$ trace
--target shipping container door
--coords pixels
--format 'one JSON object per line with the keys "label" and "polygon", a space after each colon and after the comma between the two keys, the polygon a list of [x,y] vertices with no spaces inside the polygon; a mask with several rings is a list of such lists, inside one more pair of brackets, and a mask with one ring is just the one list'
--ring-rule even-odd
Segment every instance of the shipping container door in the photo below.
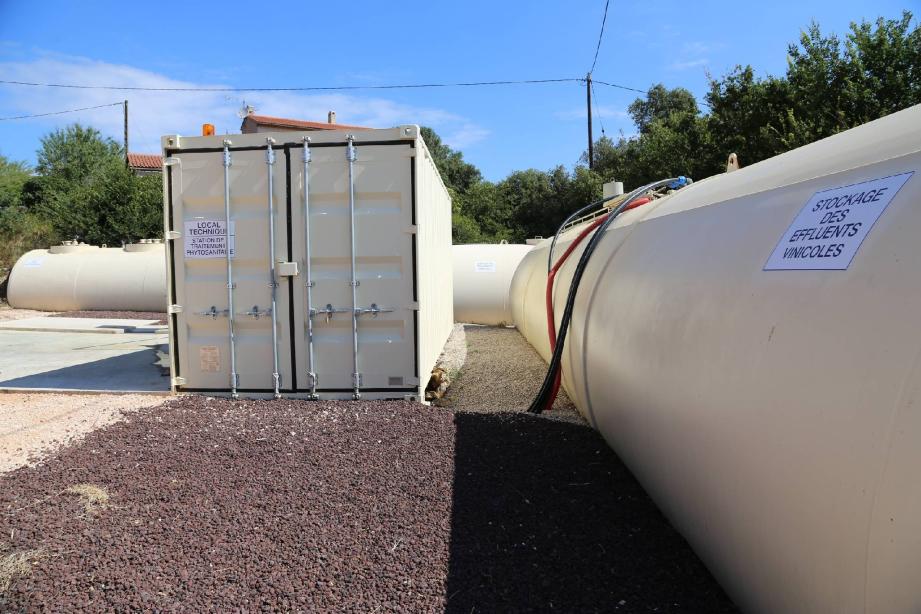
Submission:
{"label": "shipping container door", "polygon": [[[413,178],[413,146],[409,143],[362,145],[359,139],[355,144],[357,159],[353,162],[355,260],[357,281],[356,306],[363,311],[358,318],[358,369],[362,391],[370,396],[412,394],[419,388],[416,366],[415,253]],[[353,390],[354,380],[350,229],[352,221],[349,204],[349,165],[346,145],[326,145],[310,147],[309,180],[309,227],[311,248],[312,300],[314,310],[314,371],[317,376],[317,391],[329,395],[348,396]],[[306,295],[303,148],[292,149],[292,213],[293,241],[302,274],[294,298],[297,326],[294,338],[298,388],[309,392],[307,327],[309,318]]]}
{"label": "shipping container door", "polygon": [[[171,255],[175,269],[175,302],[182,307],[177,317],[178,365],[179,374],[186,382],[180,389],[225,391],[230,388],[231,366],[226,262],[224,248],[224,170],[221,150],[173,153],[180,163],[169,166],[172,226],[181,236],[175,240]],[[277,149],[274,166],[267,165],[266,147],[232,150],[229,177],[232,263],[233,267],[235,348],[238,389],[246,391],[273,392],[275,371],[270,266],[268,172],[272,171],[276,264],[289,260],[286,156],[282,149]],[[291,363],[290,279],[278,276],[275,315],[280,388],[291,390],[294,385]]]}

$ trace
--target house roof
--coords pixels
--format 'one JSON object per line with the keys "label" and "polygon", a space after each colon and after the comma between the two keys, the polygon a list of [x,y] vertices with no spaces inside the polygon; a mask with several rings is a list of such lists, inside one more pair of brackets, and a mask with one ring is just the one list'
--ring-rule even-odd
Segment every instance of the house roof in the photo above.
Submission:
{"label": "house roof", "polygon": [[162,170],[162,157],[158,154],[134,153],[128,152],[128,163],[130,168],[145,170]]}
{"label": "house roof", "polygon": [[272,127],[290,128],[310,130],[335,130],[339,129],[366,130],[372,129],[367,127],[334,123],[319,122],[299,120],[254,114],[248,114],[244,121],[251,121],[258,125]]}

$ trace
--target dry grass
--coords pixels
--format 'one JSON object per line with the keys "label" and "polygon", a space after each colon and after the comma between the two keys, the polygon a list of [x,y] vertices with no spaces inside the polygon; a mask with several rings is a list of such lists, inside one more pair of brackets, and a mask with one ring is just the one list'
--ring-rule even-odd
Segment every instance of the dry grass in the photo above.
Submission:
{"label": "dry grass", "polygon": [[69,494],[79,496],[84,505],[86,513],[91,515],[107,508],[110,498],[109,494],[105,488],[92,484],[80,484],[69,487],[66,491]]}
{"label": "dry grass", "polygon": [[25,576],[31,574],[31,567],[32,563],[42,557],[45,552],[41,549],[33,549],[24,551],[14,552],[6,555],[0,556],[0,596],[7,592],[14,580],[18,577]]}

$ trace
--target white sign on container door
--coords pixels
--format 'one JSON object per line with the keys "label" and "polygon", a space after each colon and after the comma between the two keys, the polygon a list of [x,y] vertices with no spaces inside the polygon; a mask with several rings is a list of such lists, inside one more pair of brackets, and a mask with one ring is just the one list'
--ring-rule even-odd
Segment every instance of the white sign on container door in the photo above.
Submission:
{"label": "white sign on container door", "polygon": [[[184,258],[190,259],[226,258],[226,237],[225,222],[221,220],[195,220],[184,222]],[[231,258],[235,257],[235,223],[230,221],[230,252]]]}
{"label": "white sign on container door", "polygon": [[912,177],[913,171],[900,174],[818,192],[811,197],[785,232],[762,270],[846,270],[866,237],[878,219],[901,188]]}

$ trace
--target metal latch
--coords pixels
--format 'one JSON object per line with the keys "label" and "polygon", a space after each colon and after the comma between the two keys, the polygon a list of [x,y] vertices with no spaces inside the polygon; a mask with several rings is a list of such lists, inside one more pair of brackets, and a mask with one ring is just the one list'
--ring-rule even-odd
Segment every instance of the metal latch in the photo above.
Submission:
{"label": "metal latch", "polygon": [[260,310],[258,305],[254,305],[251,310],[243,312],[238,315],[245,315],[253,318],[258,320],[261,316],[268,316],[272,314],[272,309],[268,308]]}
{"label": "metal latch", "polygon": [[356,308],[354,312],[358,315],[369,313],[372,315],[372,318],[376,318],[381,313],[392,312],[395,310],[391,308],[383,308],[379,307],[376,303],[372,303],[369,308]]}
{"label": "metal latch", "polygon": [[198,311],[196,315],[207,317],[214,319],[219,316],[227,316],[229,312],[227,309],[221,310],[217,310],[216,306],[212,305],[209,310],[199,312]]}
{"label": "metal latch", "polygon": [[320,313],[325,314],[325,322],[328,324],[330,321],[333,314],[338,313],[347,313],[353,311],[348,308],[335,308],[330,304],[328,304],[322,309],[313,310],[314,313],[310,313],[311,317],[315,315]]}

